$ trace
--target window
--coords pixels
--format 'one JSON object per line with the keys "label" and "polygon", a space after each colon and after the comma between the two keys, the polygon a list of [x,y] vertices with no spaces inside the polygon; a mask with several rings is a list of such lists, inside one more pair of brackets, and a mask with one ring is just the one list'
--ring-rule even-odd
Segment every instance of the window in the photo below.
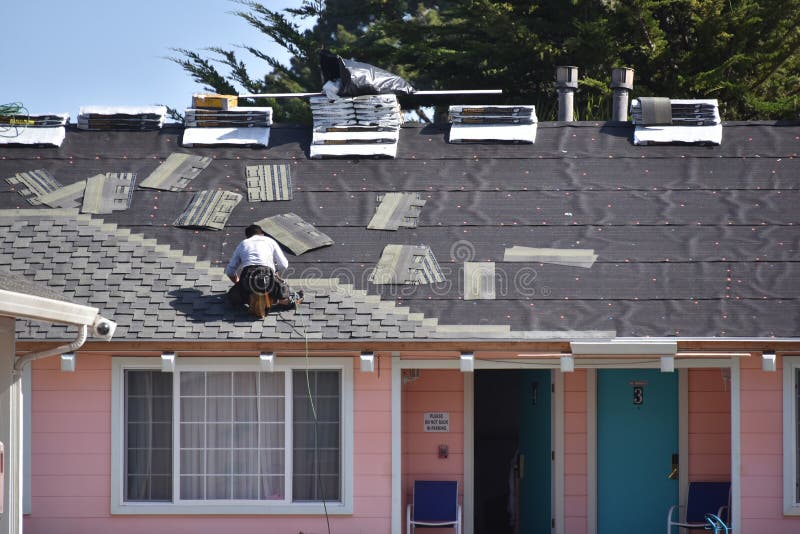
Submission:
{"label": "window", "polygon": [[352,360],[323,358],[307,364],[304,359],[280,358],[272,372],[261,371],[256,358],[179,358],[174,374],[161,372],[156,358],[115,358],[113,370],[112,461],[112,512],[117,513],[322,513],[324,504],[330,513],[352,513]]}
{"label": "window", "polygon": [[800,515],[800,356],[783,356],[783,414],[784,488],[784,515]]}

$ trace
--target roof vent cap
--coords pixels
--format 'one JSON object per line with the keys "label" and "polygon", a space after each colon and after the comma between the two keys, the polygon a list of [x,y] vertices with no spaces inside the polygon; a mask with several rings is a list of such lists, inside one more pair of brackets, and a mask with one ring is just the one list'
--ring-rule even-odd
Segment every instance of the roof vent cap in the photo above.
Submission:
{"label": "roof vent cap", "polygon": [[631,90],[633,89],[634,69],[625,67],[612,68],[611,77],[611,88],[617,88]]}
{"label": "roof vent cap", "polygon": [[558,66],[556,69],[556,81],[555,86],[558,88],[578,88],[578,66]]}

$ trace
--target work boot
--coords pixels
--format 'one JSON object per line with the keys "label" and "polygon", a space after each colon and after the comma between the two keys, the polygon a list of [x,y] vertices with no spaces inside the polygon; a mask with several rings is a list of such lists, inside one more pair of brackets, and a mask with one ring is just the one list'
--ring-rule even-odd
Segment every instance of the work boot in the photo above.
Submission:
{"label": "work boot", "polygon": [[296,305],[303,303],[304,293],[301,289],[291,295],[289,298],[289,302],[290,306],[296,309]]}

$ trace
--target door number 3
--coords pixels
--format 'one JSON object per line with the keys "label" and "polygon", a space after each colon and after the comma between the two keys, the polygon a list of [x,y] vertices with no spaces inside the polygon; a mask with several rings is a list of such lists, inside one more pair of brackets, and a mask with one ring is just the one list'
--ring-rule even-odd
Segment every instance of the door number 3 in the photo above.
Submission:
{"label": "door number 3", "polygon": [[633,388],[633,404],[637,406],[644,404],[644,387],[640,385],[634,385]]}

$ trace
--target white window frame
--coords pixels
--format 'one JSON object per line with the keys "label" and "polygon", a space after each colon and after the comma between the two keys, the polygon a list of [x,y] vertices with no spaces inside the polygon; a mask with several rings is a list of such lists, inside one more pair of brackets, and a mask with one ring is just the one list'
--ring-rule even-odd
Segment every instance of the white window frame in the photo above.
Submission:
{"label": "white window frame", "polygon": [[[181,501],[173,482],[173,502],[124,502],[124,433],[124,370],[157,370],[161,368],[160,358],[146,357],[114,357],[112,361],[111,414],[111,514],[196,514],[233,515],[237,514],[258,515],[349,515],[353,513],[353,456],[354,444],[353,421],[354,417],[353,402],[353,363],[351,358],[296,358],[292,357],[276,358],[274,370],[286,372],[290,376],[292,371],[313,370],[337,370],[341,372],[341,500],[330,502],[291,502],[290,464],[287,464],[287,500],[275,502],[269,501]],[[217,358],[185,357],[176,359],[176,371],[261,371],[258,358],[223,357]],[[287,447],[291,447],[292,421],[286,420]],[[173,480],[180,474],[173,464]],[[177,402],[177,391],[173,391],[173,402]],[[173,436],[177,436],[177,429],[173,426]]]}
{"label": "white window frame", "polygon": [[783,488],[783,509],[784,515],[800,515],[800,495],[797,495],[797,457],[799,444],[797,437],[797,427],[799,414],[797,410],[796,375],[800,367],[800,356],[783,356]]}

